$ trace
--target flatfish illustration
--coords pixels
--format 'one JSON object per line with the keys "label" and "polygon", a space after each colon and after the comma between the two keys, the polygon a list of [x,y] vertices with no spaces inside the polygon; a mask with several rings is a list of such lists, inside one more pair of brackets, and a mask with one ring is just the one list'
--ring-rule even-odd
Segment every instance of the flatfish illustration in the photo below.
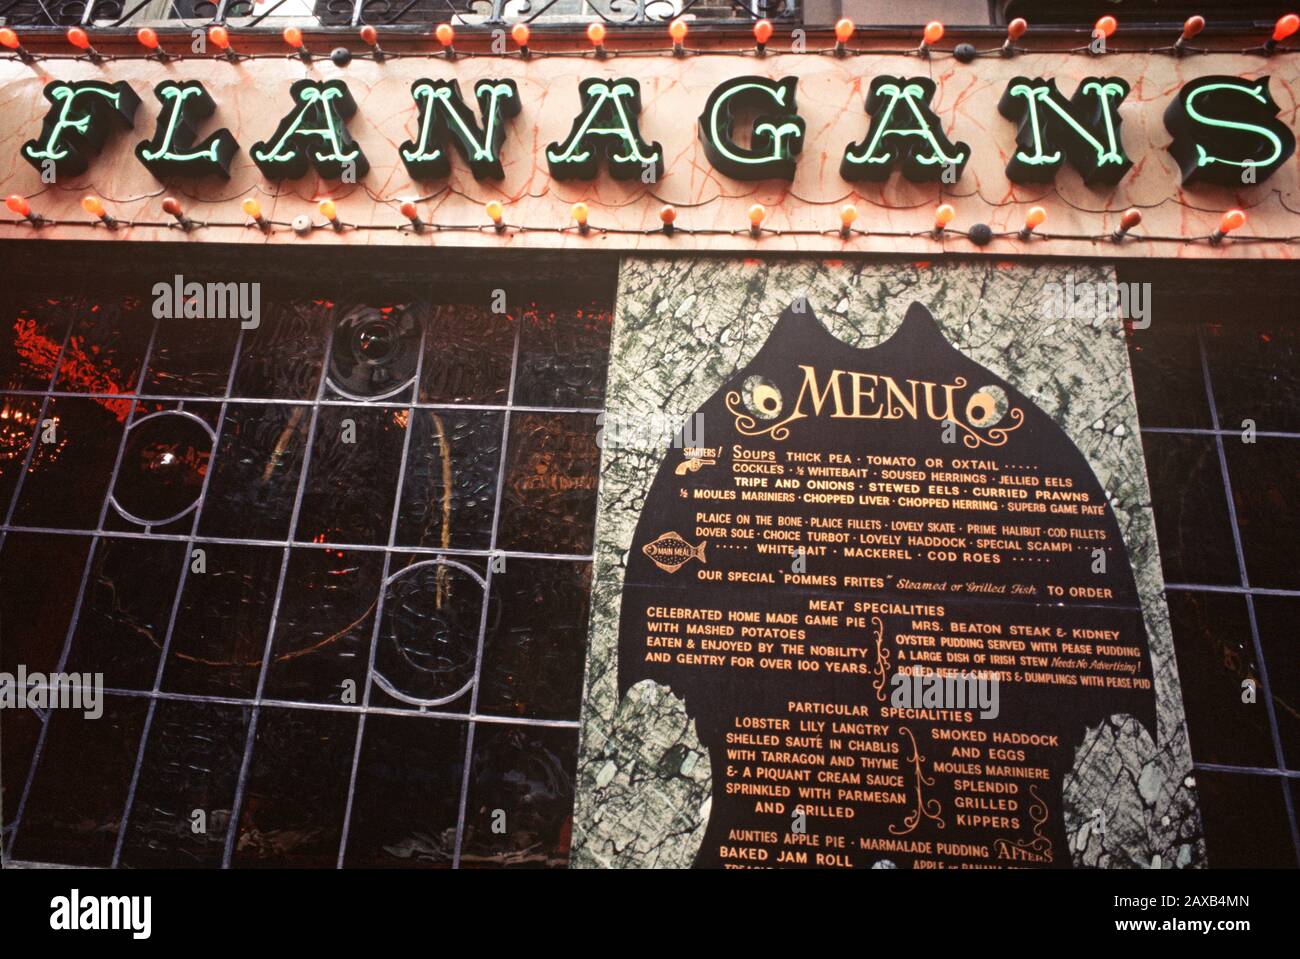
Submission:
{"label": "flatfish illustration", "polygon": [[697,559],[702,563],[706,562],[704,554],[706,543],[702,541],[697,546],[693,546],[678,534],[670,531],[664,533],[643,547],[643,553],[661,569],[669,573],[674,573],[692,559]]}
{"label": "flatfish illustration", "polygon": [[1070,867],[1062,789],[1086,733],[1116,714],[1132,716],[1155,738],[1156,703],[1146,631],[1130,561],[1112,506],[1086,459],[1057,423],[1016,388],[950,345],[926,308],[914,302],[891,338],[863,350],[838,341],[803,303],[784,312],[758,354],[701,406],[697,422],[716,462],[707,469],[683,468],[690,451],[668,450],[647,496],[630,549],[620,613],[617,666],[620,695],[649,678],[683,700],[711,764],[712,801],[696,866],[983,867]]}

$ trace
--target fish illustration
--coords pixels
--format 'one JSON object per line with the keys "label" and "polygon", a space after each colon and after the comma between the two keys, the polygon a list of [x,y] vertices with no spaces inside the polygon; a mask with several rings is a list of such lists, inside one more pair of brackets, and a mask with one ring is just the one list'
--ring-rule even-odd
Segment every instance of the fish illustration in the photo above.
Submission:
{"label": "fish illustration", "polygon": [[703,541],[697,546],[692,546],[676,532],[669,531],[664,533],[643,547],[644,554],[661,569],[671,574],[676,572],[692,558],[698,559],[702,563],[706,562],[704,552],[707,542]]}

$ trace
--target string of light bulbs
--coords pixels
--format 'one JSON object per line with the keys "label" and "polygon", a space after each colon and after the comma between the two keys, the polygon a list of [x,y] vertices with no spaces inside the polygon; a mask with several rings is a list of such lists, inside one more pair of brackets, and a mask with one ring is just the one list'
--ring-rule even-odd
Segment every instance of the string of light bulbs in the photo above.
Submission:
{"label": "string of light bulbs", "polygon": [[[834,26],[834,46],[773,51],[767,49],[776,29],[769,19],[758,20],[753,26],[754,46],[745,49],[687,48],[688,23],[684,18],[676,18],[666,28],[672,46],[629,49],[607,47],[608,28],[598,21],[587,25],[588,50],[533,49],[531,29],[524,23],[516,23],[509,32],[516,49],[500,53],[457,50],[455,28],[449,23],[438,24],[432,32],[441,49],[435,52],[387,51],[380,45],[379,29],[369,24],[360,26],[358,36],[370,51],[356,56],[346,47],[337,47],[327,55],[336,65],[345,66],[355,56],[377,62],[407,58],[510,57],[527,60],[533,57],[583,57],[601,59],[632,56],[764,56],[769,52],[838,56],[915,56],[923,58],[940,55],[966,62],[985,56],[1011,57],[1026,52],[1015,44],[1030,30],[1026,19],[1017,18],[1008,23],[1005,40],[999,47],[981,50],[966,42],[944,51],[936,47],[946,33],[943,22],[935,20],[924,25],[919,46],[901,49],[849,47],[857,28],[850,18],[841,18]],[[207,29],[207,41],[218,51],[215,55],[178,53],[165,47],[156,29],[142,26],[135,35],[144,52],[137,54],[105,54],[96,49],[87,30],[76,25],[65,32],[66,42],[80,53],[61,54],[29,51],[13,27],[0,27],[0,46],[12,52],[2,57],[30,64],[45,60],[83,60],[96,64],[122,60],[154,60],[165,62],[213,58],[235,63],[260,59],[296,58],[310,64],[317,56],[308,48],[301,27],[286,26],[281,35],[288,53],[240,53],[235,47],[229,26],[215,24]],[[1082,46],[1034,51],[1039,53],[1103,56],[1108,53],[1185,55],[1212,51],[1191,47],[1188,43],[1205,29],[1205,17],[1193,16],[1186,20],[1179,35],[1171,45],[1140,50],[1120,50],[1107,45],[1120,29],[1116,17],[1107,14],[1096,21],[1091,34],[1093,42]],[[1300,31],[1300,16],[1288,13],[1277,20],[1268,38],[1260,45],[1239,52],[1266,56],[1294,53],[1300,49],[1279,46]]]}
{"label": "string of light bulbs", "polygon": [[[508,234],[537,233],[575,233],[579,235],[651,235],[746,236],[759,241],[766,236],[838,236],[844,240],[874,236],[900,238],[964,236],[976,246],[985,246],[994,239],[1014,237],[1025,244],[1058,241],[1124,242],[1142,221],[1141,211],[1132,207],[1121,214],[1118,227],[1106,234],[1052,234],[1038,230],[1047,220],[1046,210],[1039,205],[1028,209],[1021,229],[997,232],[980,222],[963,231],[952,227],[957,210],[946,202],[935,207],[929,229],[884,231],[854,227],[860,215],[854,203],[841,206],[837,229],[778,229],[764,226],[768,212],[762,204],[754,204],[747,210],[748,226],[732,229],[679,227],[676,208],[670,204],[661,207],[659,228],[604,227],[591,224],[589,206],[583,201],[572,204],[568,224],[543,226],[508,223],[503,202],[494,199],[484,204],[485,224],[441,224],[424,220],[415,201],[402,201],[398,209],[407,222],[388,224],[351,224],[340,219],[337,202],[328,198],[316,206],[325,223],[309,221],[305,229],[266,217],[258,200],[247,197],[241,206],[248,219],[241,221],[207,221],[191,218],[176,197],[164,197],[160,208],[172,219],[156,221],[132,220],[113,216],[99,197],[87,194],[80,203],[90,220],[50,219],[33,210],[28,199],[15,193],[6,198],[6,207],[19,218],[0,220],[3,225],[36,229],[51,227],[100,227],[115,231],[136,227],[177,229],[187,232],[210,229],[257,229],[268,235],[285,228],[304,235],[328,228],[335,232],[381,230],[416,233],[461,232]],[[1218,227],[1210,234],[1195,236],[1133,235],[1136,242],[1220,245],[1227,237],[1243,228],[1248,218],[1243,210],[1231,209],[1222,214]],[[1234,242],[1286,244],[1300,243],[1300,236],[1257,236],[1234,236]]]}

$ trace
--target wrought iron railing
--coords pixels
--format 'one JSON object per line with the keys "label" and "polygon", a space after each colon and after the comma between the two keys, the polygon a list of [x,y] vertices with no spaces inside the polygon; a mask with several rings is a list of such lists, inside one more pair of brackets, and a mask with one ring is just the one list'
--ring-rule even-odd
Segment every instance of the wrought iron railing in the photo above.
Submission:
{"label": "wrought iron railing", "polygon": [[414,25],[443,23],[494,28],[521,23],[601,22],[618,26],[661,24],[681,15],[706,23],[751,22],[760,19],[789,23],[801,20],[800,0],[134,0],[0,0],[0,23],[27,27],[91,26],[110,27],[172,21],[194,24],[232,24],[242,28],[271,27],[290,17],[298,21],[316,19],[321,27]]}

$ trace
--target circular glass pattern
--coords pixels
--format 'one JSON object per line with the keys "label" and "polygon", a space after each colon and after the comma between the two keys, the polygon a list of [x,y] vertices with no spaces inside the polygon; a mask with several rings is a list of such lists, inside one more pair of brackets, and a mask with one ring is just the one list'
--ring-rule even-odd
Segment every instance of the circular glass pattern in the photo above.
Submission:
{"label": "circular glass pattern", "polygon": [[392,395],[410,383],[416,373],[420,335],[419,325],[412,312],[400,306],[377,307],[357,306],[336,323],[330,361],[330,383],[345,397],[355,399],[381,399]]}
{"label": "circular glass pattern", "polygon": [[433,560],[411,566],[390,578],[385,588],[383,612],[375,657],[375,681],[386,693],[406,703],[429,706],[448,704],[462,696],[473,684],[484,593],[482,580],[467,567],[447,560]]}
{"label": "circular glass pattern", "polygon": [[139,419],[130,426],[113,492],[113,501],[119,512],[128,519],[147,525],[161,524],[175,520],[193,508],[201,493],[214,440],[213,432],[201,419],[185,412],[163,411]]}

